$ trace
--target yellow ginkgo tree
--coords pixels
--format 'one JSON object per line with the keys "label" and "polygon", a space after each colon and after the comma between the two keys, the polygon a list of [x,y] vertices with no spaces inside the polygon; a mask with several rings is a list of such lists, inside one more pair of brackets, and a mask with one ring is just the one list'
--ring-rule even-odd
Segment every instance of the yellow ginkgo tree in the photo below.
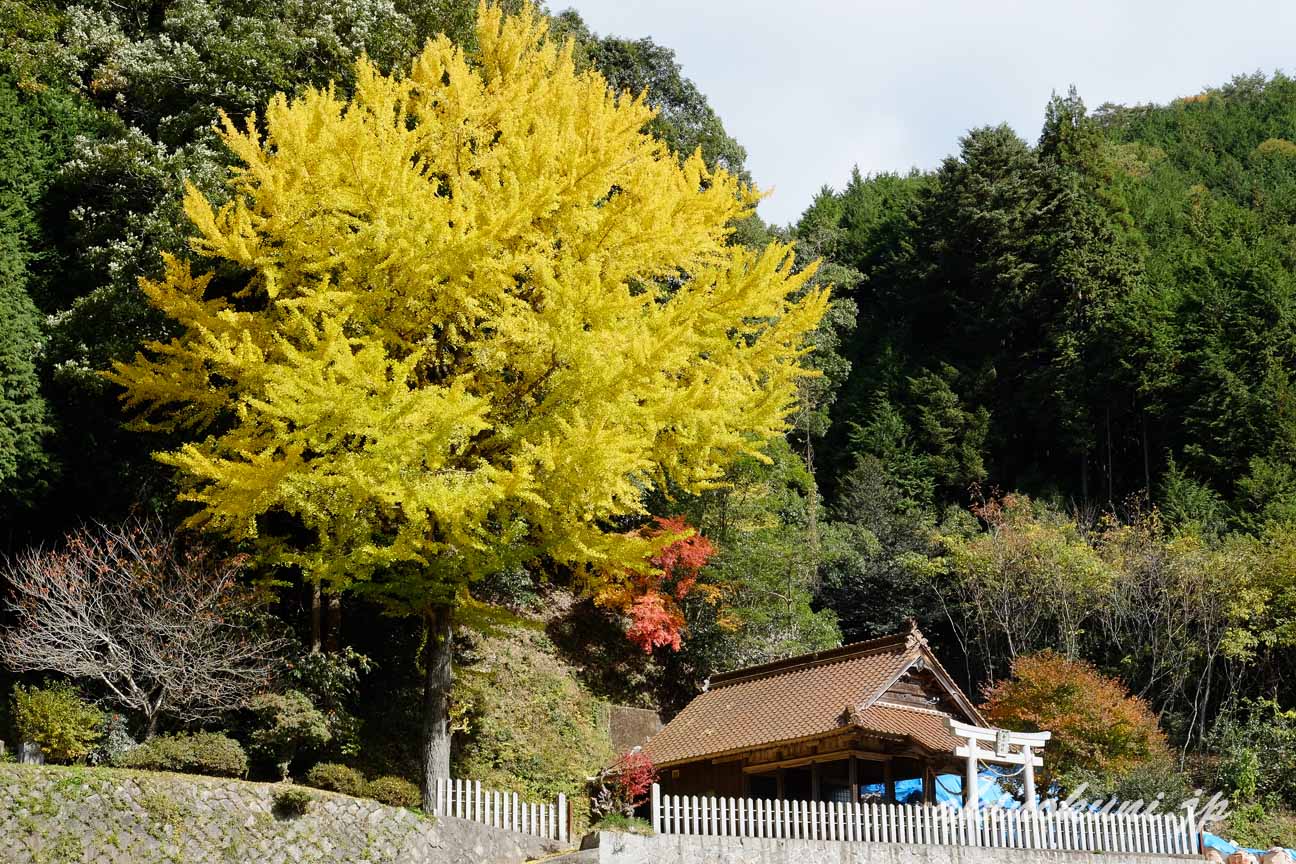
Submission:
{"label": "yellow ginkgo tree", "polygon": [[640,96],[612,93],[600,74],[575,69],[570,47],[545,39],[544,19],[529,7],[514,17],[482,5],[477,26],[479,49],[470,57],[443,37],[431,41],[404,76],[387,76],[362,59],[350,99],[330,89],[277,98],[242,127],[225,119],[222,138],[237,158],[226,203],[217,207],[192,187],[184,198],[198,261],[167,259],[164,279],[141,283],[152,302],[178,323],[181,334],[110,372],[143,427],[186,433],[190,442],[157,458],[180,470],[198,527],[259,545],[269,558],[335,590],[364,592],[428,622],[425,707],[426,779],[448,774],[449,629],[453,612],[477,578],[523,561],[561,569],[589,591],[642,565],[665,540],[632,529],[646,492],[667,482],[689,491],[716,483],[729,463],[786,430],[807,339],[824,312],[827,296],[806,286],[811,270],[794,271],[790,248],[776,243],[758,253],[725,244],[733,221],[751,213],[759,194],[722,171],[709,172],[698,154],[681,159],[644,131],[653,114]]}

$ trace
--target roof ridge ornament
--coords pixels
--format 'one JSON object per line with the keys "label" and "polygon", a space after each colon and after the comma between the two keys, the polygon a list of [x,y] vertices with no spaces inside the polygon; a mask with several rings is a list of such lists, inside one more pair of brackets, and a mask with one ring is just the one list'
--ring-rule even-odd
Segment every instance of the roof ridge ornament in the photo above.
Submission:
{"label": "roof ridge ornament", "polygon": [[907,621],[908,631],[906,637],[906,649],[912,649],[920,646],[929,648],[928,641],[920,629],[915,618],[909,618]]}

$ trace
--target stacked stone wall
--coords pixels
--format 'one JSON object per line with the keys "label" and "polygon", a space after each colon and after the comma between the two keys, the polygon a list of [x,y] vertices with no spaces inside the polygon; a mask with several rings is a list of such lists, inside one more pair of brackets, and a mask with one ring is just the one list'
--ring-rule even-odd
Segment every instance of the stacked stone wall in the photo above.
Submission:
{"label": "stacked stone wall", "polygon": [[374,801],[308,789],[312,800],[300,816],[282,812],[276,805],[277,785],[192,776],[118,770],[0,764],[0,862],[7,864],[301,864],[516,864],[557,851],[554,842],[449,818],[434,819],[407,809],[388,807]]}

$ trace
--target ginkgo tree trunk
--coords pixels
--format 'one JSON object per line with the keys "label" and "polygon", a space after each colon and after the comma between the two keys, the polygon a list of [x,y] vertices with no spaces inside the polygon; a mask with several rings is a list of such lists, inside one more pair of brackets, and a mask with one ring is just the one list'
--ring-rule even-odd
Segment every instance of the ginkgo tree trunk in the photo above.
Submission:
{"label": "ginkgo tree trunk", "polygon": [[699,155],[675,155],[645,130],[653,115],[640,94],[613,94],[600,74],[575,69],[570,46],[546,39],[544,19],[529,7],[514,17],[483,4],[478,10],[478,50],[470,57],[442,37],[429,43],[405,76],[387,76],[361,59],[349,99],[330,89],[274,98],[263,115],[238,125],[224,118],[222,138],[237,159],[226,203],[216,207],[192,187],[185,196],[194,259],[167,258],[162,279],[140,283],[154,305],[179,323],[179,334],[109,372],[143,427],[191,433],[187,444],[157,457],[180,472],[196,526],[259,545],[268,561],[294,567],[333,590],[362,593],[426,621],[425,805],[432,778],[449,776],[450,625],[476,578],[522,562],[563,571],[587,591],[624,579],[672,539],[622,527],[645,510],[645,493],[666,481],[694,492],[720,480],[726,465],[786,430],[809,334],[823,315],[828,296],[805,285],[813,269],[794,270],[791,248],[777,242],[758,252],[726,245],[733,221],[751,213],[760,195],[723,171],[709,172]]}

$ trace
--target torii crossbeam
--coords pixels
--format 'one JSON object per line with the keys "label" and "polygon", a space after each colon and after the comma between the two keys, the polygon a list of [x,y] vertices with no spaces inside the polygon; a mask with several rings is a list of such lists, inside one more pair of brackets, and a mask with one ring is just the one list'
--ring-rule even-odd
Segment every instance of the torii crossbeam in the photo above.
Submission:
{"label": "torii crossbeam", "polygon": [[[965,780],[965,808],[974,813],[979,805],[978,762],[1024,766],[1024,805],[1033,809],[1036,805],[1034,769],[1043,766],[1043,759],[1035,753],[1043,747],[1051,737],[1051,732],[1028,733],[974,726],[950,718],[947,723],[953,736],[966,739],[967,744],[956,748],[955,755],[968,759]],[[990,742],[992,749],[984,749],[980,742]]]}

